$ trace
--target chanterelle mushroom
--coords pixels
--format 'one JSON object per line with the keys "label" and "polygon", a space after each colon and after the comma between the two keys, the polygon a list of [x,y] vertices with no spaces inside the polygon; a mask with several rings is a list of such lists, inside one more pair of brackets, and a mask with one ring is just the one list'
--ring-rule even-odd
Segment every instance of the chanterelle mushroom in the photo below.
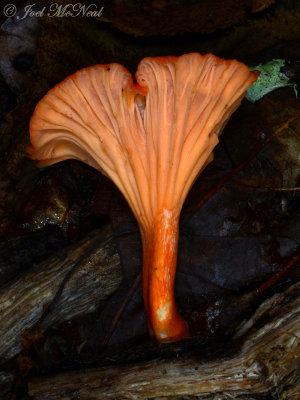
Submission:
{"label": "chanterelle mushroom", "polygon": [[143,243],[143,291],[146,316],[150,334],[160,341],[170,340],[175,341],[189,336],[189,328],[177,310],[174,297],[174,282],[177,255],[179,214],[187,194],[198,175],[213,158],[212,152],[218,141],[218,137],[228,119],[240,103],[247,89],[257,78],[257,72],[252,72],[243,64],[235,60],[227,61],[209,54],[204,56],[194,53],[177,57],[144,58],[139,64],[135,84],[129,72],[120,64],[98,65],[83,69],[70,76],[47,93],[37,106],[30,122],[30,134],[32,146],[28,150],[31,158],[39,161],[38,166],[47,166],[69,158],[78,159],[103,172],[113,180],[127,200],[139,224]]}

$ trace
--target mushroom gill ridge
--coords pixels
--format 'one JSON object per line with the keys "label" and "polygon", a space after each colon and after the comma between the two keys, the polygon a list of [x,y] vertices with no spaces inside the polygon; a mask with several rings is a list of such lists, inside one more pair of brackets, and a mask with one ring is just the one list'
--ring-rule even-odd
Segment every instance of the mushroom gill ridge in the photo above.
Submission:
{"label": "mushroom gill ridge", "polygon": [[189,335],[188,327],[176,309],[173,287],[176,268],[179,214],[188,192],[198,175],[213,158],[212,152],[218,141],[218,136],[232,113],[239,105],[247,89],[257,78],[257,74],[236,60],[225,61],[210,54],[203,56],[196,52],[178,57],[156,57],[143,59],[138,66],[135,85],[129,72],[119,64],[98,65],[78,71],[50,90],[36,107],[30,123],[31,146],[27,149],[31,158],[39,161],[39,166],[46,166],[70,158],[78,159],[103,172],[114,181],[128,202],[139,224],[143,243],[143,290],[146,315],[150,334],[159,341],[181,339]]}

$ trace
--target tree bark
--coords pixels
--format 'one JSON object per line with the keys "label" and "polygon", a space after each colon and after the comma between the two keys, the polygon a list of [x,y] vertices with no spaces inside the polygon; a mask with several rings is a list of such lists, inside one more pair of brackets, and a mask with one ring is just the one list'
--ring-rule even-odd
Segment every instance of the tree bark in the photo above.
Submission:
{"label": "tree bark", "polygon": [[[172,399],[195,398],[192,396],[213,398],[214,394],[218,393],[218,398],[230,398],[243,395],[265,394],[273,390],[280,391],[280,387],[297,380],[299,376],[299,366],[300,348],[299,344],[300,330],[300,300],[299,296],[300,282],[291,287],[284,293],[275,295],[261,305],[253,317],[254,326],[248,325],[246,329],[241,326],[239,331],[247,332],[235,353],[232,357],[225,356],[225,352],[221,349],[217,359],[206,361],[195,357],[179,358],[168,360],[156,360],[140,364],[110,367],[67,373],[46,377],[40,377],[33,380],[29,383],[29,393],[34,400],[85,399],[158,399],[165,398]],[[262,318],[268,322],[256,329],[255,325],[262,325]]]}
{"label": "tree bark", "polygon": [[21,344],[22,334],[26,328],[32,328],[39,320],[55,295],[62,281],[75,264],[77,265],[66,284],[53,312],[49,313],[39,326],[43,332],[56,323],[68,320],[80,314],[95,311],[100,301],[104,300],[118,288],[123,276],[118,253],[114,242],[111,238],[111,229],[107,227],[103,229],[91,232],[84,240],[40,264],[21,275],[14,281],[1,288],[0,293],[0,359],[5,360],[11,358],[19,352],[22,348]]}

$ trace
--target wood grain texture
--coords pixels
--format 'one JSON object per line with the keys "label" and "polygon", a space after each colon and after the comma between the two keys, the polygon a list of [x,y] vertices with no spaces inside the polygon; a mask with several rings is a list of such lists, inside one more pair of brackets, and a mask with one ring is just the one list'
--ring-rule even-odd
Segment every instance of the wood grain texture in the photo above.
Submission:
{"label": "wood grain texture", "polygon": [[84,240],[40,264],[21,275],[14,281],[2,288],[0,292],[0,314],[1,318],[0,333],[0,359],[10,359],[21,350],[21,342],[22,334],[26,328],[30,328],[34,326],[43,314],[43,310],[50,304],[66,274],[71,270],[75,263],[79,263],[66,284],[61,296],[53,311],[44,319],[40,327],[43,332],[56,323],[68,320],[78,315],[94,311],[101,300],[104,300],[118,288],[123,276],[121,269],[119,257],[114,243],[111,239],[111,231],[108,227],[103,229],[91,232]]}
{"label": "wood grain texture", "polygon": [[224,393],[231,396],[260,394],[275,390],[293,374],[299,372],[299,362],[300,350],[299,346],[300,328],[300,300],[299,295],[300,286],[298,282],[284,293],[275,295],[264,303],[266,310],[264,317],[268,321],[257,329],[253,328],[248,332],[238,350],[231,358],[223,355],[221,350],[218,359],[207,361],[191,357],[167,360],[156,360],[140,364],[101,368],[45,377],[36,378],[29,383],[29,393],[35,400],[84,399],[134,399],[177,398],[187,398],[177,396],[191,396],[206,397],[218,393]]}

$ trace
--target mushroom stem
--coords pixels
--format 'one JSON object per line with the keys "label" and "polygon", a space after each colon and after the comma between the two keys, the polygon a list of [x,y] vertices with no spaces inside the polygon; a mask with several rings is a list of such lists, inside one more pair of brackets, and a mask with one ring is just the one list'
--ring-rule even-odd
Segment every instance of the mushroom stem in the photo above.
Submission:
{"label": "mushroom stem", "polygon": [[153,223],[150,229],[142,229],[143,255],[143,292],[146,316],[148,326],[151,336],[160,342],[165,341],[175,341],[189,337],[189,329],[187,324],[180,315],[176,307],[174,293],[174,283],[176,268],[179,228],[178,222],[179,218],[178,211],[164,209],[153,219]]}
{"label": "mushroom stem", "polygon": [[248,87],[258,78],[258,72],[252,72],[243,64],[235,60],[224,60],[210,54],[203,56],[196,52],[178,57],[149,57],[142,60],[138,66],[135,84],[130,73],[119,64],[98,65],[82,69],[55,86],[38,104],[30,123],[31,145],[28,150],[31,158],[39,161],[39,166],[46,166],[71,158],[80,160],[101,171],[111,178],[123,194],[135,215],[141,229],[144,255],[143,276],[145,309],[150,333],[158,341],[176,341],[189,336],[189,328],[176,309],[174,294],[174,282],[176,267],[179,216],[182,205],[196,177],[213,158],[212,152],[217,143],[221,130],[244,96]]}

